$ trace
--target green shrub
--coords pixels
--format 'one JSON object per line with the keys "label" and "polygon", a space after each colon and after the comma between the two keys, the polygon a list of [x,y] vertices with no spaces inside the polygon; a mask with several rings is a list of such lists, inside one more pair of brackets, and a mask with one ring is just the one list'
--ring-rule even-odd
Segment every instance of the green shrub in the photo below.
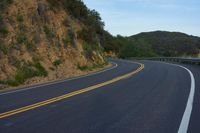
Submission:
{"label": "green shrub", "polygon": [[[0,34],[5,36],[6,35],[9,33],[8,28],[7,30],[6,26],[3,21],[3,16],[1,14],[1,8],[0,10]],[[1,7],[1,1],[0,3],[0,9]]]}
{"label": "green shrub", "polygon": [[91,71],[98,68],[102,68],[106,65],[108,64],[106,62],[101,64],[99,63],[93,63],[95,64],[88,66],[90,65],[86,65],[82,66],[79,64],[77,64],[77,69],[81,70],[82,71]]}
{"label": "green shrub", "polygon": [[44,76],[44,77],[48,76],[48,73],[45,69],[41,64],[40,62],[34,62],[33,66],[36,68],[36,76]]}
{"label": "green shrub", "polygon": [[43,29],[46,34],[49,34],[50,30],[48,26],[46,24],[45,26],[44,24]]}
{"label": "green shrub", "polygon": [[13,2],[13,0],[1,0],[0,3],[0,12],[4,10],[4,8],[5,10],[7,6]]}
{"label": "green shrub", "polygon": [[97,63],[96,62],[93,66],[93,69],[99,68],[103,68],[106,64],[107,66],[107,63],[101,63],[103,64]]}
{"label": "green shrub", "polygon": [[0,27],[0,34],[5,35],[7,35],[9,33],[8,29],[4,26],[5,27]]}
{"label": "green shrub", "polygon": [[43,29],[48,38],[52,38],[55,37],[55,33],[50,29],[48,25],[44,25]]}
{"label": "green shrub", "polygon": [[34,47],[32,42],[27,41],[26,44],[25,44],[28,51],[34,51],[35,49],[35,47]]}
{"label": "green shrub", "polygon": [[19,14],[17,14],[16,18],[18,22],[23,22],[24,20],[23,15]]}
{"label": "green shrub", "polygon": [[93,51],[93,50],[92,46],[87,43],[84,43],[83,45],[83,49],[84,51],[87,56],[91,56]]}
{"label": "green shrub", "polygon": [[79,64],[77,64],[77,69],[81,70],[82,71],[91,70],[91,67],[90,67],[86,65],[82,66]]}
{"label": "green shrub", "polygon": [[4,84],[7,84],[11,86],[17,86],[21,84],[19,83],[14,79],[10,79],[10,80],[5,81]]}
{"label": "green shrub", "polygon": [[15,76],[14,77],[15,81],[20,84],[24,83],[26,80],[26,79],[31,78],[35,76],[36,76],[36,74],[32,67],[27,65],[24,65],[22,68],[18,69]]}
{"label": "green shrub", "polygon": [[3,22],[3,17],[0,13],[0,24],[4,23]]}
{"label": "green shrub", "polygon": [[43,67],[39,61],[35,60],[34,61],[33,63],[27,63],[23,62],[25,63],[21,66],[19,67],[18,68],[15,75],[12,79],[5,81],[6,84],[13,86],[17,86],[23,83],[28,79],[36,76],[47,76],[48,74],[44,67]]}
{"label": "green shrub", "polygon": [[69,30],[66,36],[65,37],[64,39],[63,37],[63,42],[65,45],[66,48],[69,43],[71,43],[72,45],[74,37],[75,36],[73,32],[74,31]]}
{"label": "green shrub", "polygon": [[93,29],[89,29],[83,28],[82,30],[78,32],[78,38],[79,38],[87,42],[93,43],[97,42],[96,38],[96,34]]}
{"label": "green shrub", "polygon": [[17,43],[20,44],[24,43],[28,40],[27,39],[25,35],[21,33],[17,33],[16,38]]}
{"label": "green shrub", "polygon": [[102,49],[99,45],[98,47],[98,44],[92,44],[84,43],[83,46],[84,51],[86,55],[86,56],[91,57],[93,52],[93,51],[97,51],[101,53],[103,52],[103,47]]}
{"label": "green shrub", "polygon": [[5,81],[0,80],[0,84],[5,84]]}
{"label": "green shrub", "polygon": [[47,0],[52,7],[57,6],[59,5],[59,1],[57,0]]}
{"label": "green shrub", "polygon": [[63,41],[65,48],[66,48],[71,41],[70,37],[67,35],[66,35],[64,39],[63,37]]}
{"label": "green shrub", "polygon": [[36,76],[36,72],[35,71],[31,66],[26,63],[24,63],[23,66],[17,69],[16,73],[13,78],[6,81],[4,82],[7,84],[13,86],[17,86],[25,82],[28,78],[32,78],[32,77]]}
{"label": "green shrub", "polygon": [[53,64],[55,67],[59,66],[62,62],[60,59],[58,59],[54,61]]}
{"label": "green shrub", "polygon": [[9,53],[8,52],[8,48],[4,45],[0,43],[0,51],[1,51],[5,54]]}

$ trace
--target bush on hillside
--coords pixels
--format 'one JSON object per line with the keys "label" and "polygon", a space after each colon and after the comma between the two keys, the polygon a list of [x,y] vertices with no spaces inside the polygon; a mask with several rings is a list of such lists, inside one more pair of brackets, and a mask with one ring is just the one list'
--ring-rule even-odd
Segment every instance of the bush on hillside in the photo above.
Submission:
{"label": "bush on hillside", "polygon": [[8,49],[5,45],[0,43],[0,51],[1,51],[5,54],[9,53],[8,52]]}
{"label": "bush on hillside", "polygon": [[[95,41],[97,41],[96,38],[98,34],[102,34],[103,33],[104,23],[103,23],[99,14],[99,13],[94,10],[92,10],[88,9],[84,3],[82,1],[78,0],[59,0],[61,1],[53,0],[48,0],[49,4],[54,7],[63,6],[63,7],[66,11],[68,13],[73,17],[79,20],[83,23],[84,23],[85,27],[81,32],[80,30],[79,37],[82,39],[87,42],[92,44]],[[64,25],[68,26],[68,20]]]}
{"label": "bush on hillside", "polygon": [[33,59],[33,62],[27,62],[29,63],[22,61],[20,63],[17,59],[16,61],[18,61],[14,64],[17,68],[17,70],[13,78],[10,79],[6,81],[4,81],[4,84],[7,84],[13,86],[17,86],[24,83],[27,79],[37,76],[47,76],[48,74],[48,73],[45,69],[41,64],[38,59]]}
{"label": "bush on hillside", "polygon": [[24,20],[23,15],[19,14],[17,14],[16,18],[18,22],[23,22]]}
{"label": "bush on hillside", "polygon": [[44,25],[43,29],[48,38],[51,38],[55,37],[55,32],[54,34],[53,29],[52,31],[48,25]]}
{"label": "bush on hillside", "polygon": [[0,12],[1,12],[7,8],[7,6],[13,2],[13,0],[1,0],[0,3]]}
{"label": "bush on hillside", "polygon": [[16,40],[18,44],[22,44],[26,42],[27,41],[27,37],[23,34],[21,33],[17,33],[16,36]]}
{"label": "bush on hillside", "polygon": [[59,66],[62,62],[60,59],[58,59],[54,61],[53,64],[55,67]]}

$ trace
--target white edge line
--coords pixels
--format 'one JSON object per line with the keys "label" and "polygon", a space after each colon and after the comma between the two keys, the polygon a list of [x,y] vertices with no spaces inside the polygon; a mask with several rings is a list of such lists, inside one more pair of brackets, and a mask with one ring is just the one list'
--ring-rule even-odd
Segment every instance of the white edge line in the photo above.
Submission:
{"label": "white edge line", "polygon": [[194,76],[191,71],[187,68],[179,65],[176,65],[188,71],[190,75],[191,79],[191,87],[189,96],[186,107],[181,123],[179,127],[178,133],[187,133],[188,128],[189,124],[192,111],[193,107],[194,96],[195,92],[195,80]]}
{"label": "white edge line", "polygon": [[187,103],[182,119],[177,133],[187,133],[189,125],[191,115],[193,107],[194,96],[195,92],[195,79],[193,73],[187,68],[183,66],[176,64],[174,64],[163,62],[162,63],[171,65],[179,67],[184,69],[189,73],[191,80],[191,85],[190,92]]}
{"label": "white edge line", "polygon": [[5,92],[0,93],[0,96],[13,93],[25,91],[30,90],[32,89],[41,87],[55,84],[59,83],[63,83],[64,82],[78,79],[91,76],[101,73],[114,69],[118,67],[118,64],[114,62],[110,61],[110,63],[114,64],[114,66],[110,68],[104,69],[106,70],[99,71],[95,73],[85,75],[81,76],[68,79],[59,81],[54,81],[49,83],[45,83],[40,85],[37,85],[30,87],[16,90]]}

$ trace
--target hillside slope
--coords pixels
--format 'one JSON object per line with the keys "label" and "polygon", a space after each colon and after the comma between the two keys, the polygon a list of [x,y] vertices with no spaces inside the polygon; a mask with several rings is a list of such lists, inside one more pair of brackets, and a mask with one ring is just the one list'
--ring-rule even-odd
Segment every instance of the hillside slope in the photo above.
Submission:
{"label": "hillside slope", "polygon": [[[97,12],[89,10],[81,1],[71,0],[63,0],[59,1],[55,0],[2,0],[0,3],[0,73],[0,87],[4,87],[8,85],[15,86],[22,84],[25,82],[26,84],[52,80],[78,75],[86,73],[84,70],[91,70],[95,68],[101,67],[106,64],[99,38],[101,29],[103,31],[103,23]],[[77,16],[81,13],[86,13],[80,16]]]}
{"label": "hillside slope", "polygon": [[142,41],[148,45],[150,45],[155,53],[160,56],[197,56],[195,55],[199,54],[200,44],[200,38],[198,37],[188,35],[183,33],[177,32],[176,32],[157,31],[153,32],[150,32],[142,33],[129,37],[130,40],[134,42],[135,41]]}
{"label": "hillside slope", "polygon": [[[154,32],[146,32],[135,35],[129,37],[125,37],[121,36],[113,37],[108,34],[107,35],[107,42],[109,43],[106,43],[105,49],[108,50],[114,51],[118,53],[119,57],[125,58],[128,57],[152,57],[156,56],[173,57],[178,57],[182,56],[187,57],[198,57],[200,52],[200,38],[195,36],[191,36],[183,33],[175,32],[160,31],[156,31]],[[113,41],[108,41],[111,40]]]}

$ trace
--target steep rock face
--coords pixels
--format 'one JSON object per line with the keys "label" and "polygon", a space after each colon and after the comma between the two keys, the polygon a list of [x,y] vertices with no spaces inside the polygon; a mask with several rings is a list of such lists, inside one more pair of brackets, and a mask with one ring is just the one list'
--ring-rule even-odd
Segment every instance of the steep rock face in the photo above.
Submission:
{"label": "steep rock face", "polygon": [[[90,66],[96,63],[99,64],[104,64],[105,62],[104,58],[102,53],[98,51],[92,51],[89,57],[86,54],[83,47],[84,41],[78,38],[77,33],[85,26],[82,22],[70,16],[64,9],[60,8],[54,8],[45,0],[14,0],[13,3],[8,6],[2,15],[4,25],[7,29],[8,33],[5,35],[0,35],[0,84],[6,84],[11,82],[11,84],[18,85],[15,80],[19,80],[15,78],[32,78],[32,80],[26,82],[38,82],[42,80],[50,80],[72,76],[77,75],[85,73],[79,70],[77,66]],[[20,69],[27,69],[24,67],[31,68],[26,71],[33,71],[33,73],[37,73],[36,75],[32,74],[31,76],[23,76],[28,72],[21,72],[22,73],[21,77],[20,76]],[[19,83],[25,82],[22,79]],[[37,66],[39,63],[40,67]]]}

